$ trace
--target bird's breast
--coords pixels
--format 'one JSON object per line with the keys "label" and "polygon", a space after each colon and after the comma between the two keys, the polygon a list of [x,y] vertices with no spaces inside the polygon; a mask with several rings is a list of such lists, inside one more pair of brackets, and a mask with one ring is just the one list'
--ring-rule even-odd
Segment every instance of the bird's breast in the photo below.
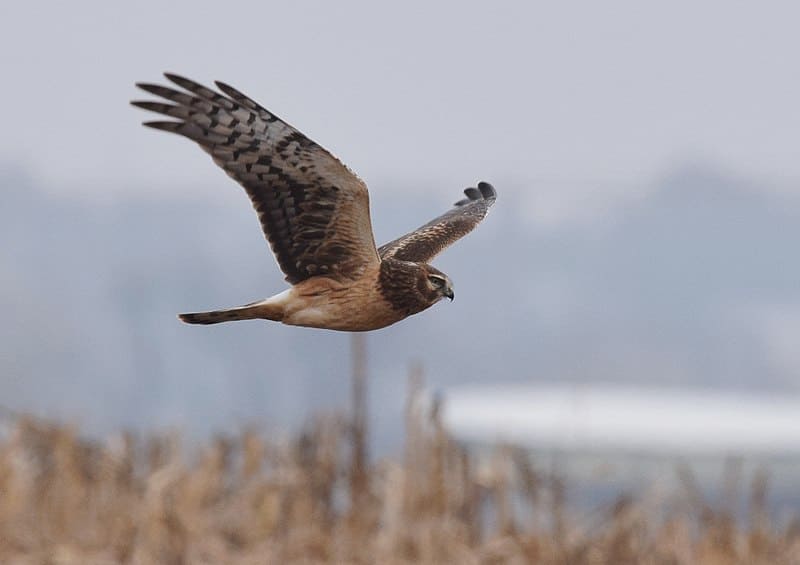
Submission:
{"label": "bird's breast", "polygon": [[378,271],[366,273],[355,281],[342,282],[329,279],[314,278],[301,282],[292,289],[293,299],[283,320],[285,324],[346,331],[365,331],[383,328],[406,317],[405,313],[396,309],[385,299],[378,286]]}

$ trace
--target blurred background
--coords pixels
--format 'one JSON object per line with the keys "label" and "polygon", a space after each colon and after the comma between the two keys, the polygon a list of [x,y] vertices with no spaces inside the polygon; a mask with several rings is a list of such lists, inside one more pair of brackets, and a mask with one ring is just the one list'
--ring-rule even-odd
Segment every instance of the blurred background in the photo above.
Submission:
{"label": "blurred background", "polygon": [[[89,434],[173,428],[196,438],[250,424],[292,431],[314,414],[345,410],[350,400],[350,336],[254,321],[195,328],[179,323],[175,313],[235,305],[269,296],[285,287],[246,196],[194,144],[140,127],[148,116],[127,103],[146,96],[134,88],[134,81],[161,81],[161,71],[173,71],[207,84],[219,78],[242,90],[340,157],[368,183],[378,245],[416,227],[448,208],[465,187],[486,179],[499,190],[498,203],[482,226],[435,261],[454,281],[458,299],[366,337],[373,452],[393,453],[401,443],[408,367],[422,366],[427,386],[446,402],[464,387],[500,393],[508,386],[616,387],[745,398],[794,399],[800,384],[800,267],[795,256],[800,234],[800,74],[797,69],[799,7],[794,3],[673,2],[656,7],[632,1],[492,5],[480,2],[405,3],[391,7],[364,2],[312,3],[86,2],[76,5],[35,2],[0,7],[3,126],[0,130],[0,312],[0,399],[8,408],[75,423]],[[664,426],[682,418],[676,403]],[[490,438],[501,433],[487,423]]]}

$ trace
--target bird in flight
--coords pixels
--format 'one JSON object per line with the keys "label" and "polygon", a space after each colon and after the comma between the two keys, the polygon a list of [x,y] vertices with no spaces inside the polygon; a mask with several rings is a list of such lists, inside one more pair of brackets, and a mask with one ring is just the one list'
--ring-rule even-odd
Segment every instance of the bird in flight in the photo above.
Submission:
{"label": "bird in flight", "polygon": [[224,83],[215,82],[221,93],[175,74],[165,73],[166,78],[179,88],[137,82],[139,88],[164,100],[131,102],[134,106],[168,116],[174,121],[145,121],[144,126],[179,134],[197,143],[226,173],[244,187],[258,215],[264,233],[290,288],[269,298],[234,308],[178,315],[182,321],[193,324],[212,324],[236,320],[265,319],[292,325],[346,331],[365,331],[383,328],[428,308],[443,298],[454,299],[452,283],[448,276],[427,263],[444,249],[474,229],[486,215],[497,196],[493,187],[485,181],[463,191],[466,197],[456,202],[453,208],[423,226],[384,245],[376,248],[371,224],[368,192],[365,183],[328,151],[236,89]]}

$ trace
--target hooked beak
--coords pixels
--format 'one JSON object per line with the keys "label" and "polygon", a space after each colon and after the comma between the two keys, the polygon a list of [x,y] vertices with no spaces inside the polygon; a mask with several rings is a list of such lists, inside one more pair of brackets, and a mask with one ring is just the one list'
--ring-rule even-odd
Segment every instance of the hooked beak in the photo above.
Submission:
{"label": "hooked beak", "polygon": [[448,298],[451,302],[454,300],[454,293],[452,289],[453,288],[448,287],[443,291],[443,295]]}

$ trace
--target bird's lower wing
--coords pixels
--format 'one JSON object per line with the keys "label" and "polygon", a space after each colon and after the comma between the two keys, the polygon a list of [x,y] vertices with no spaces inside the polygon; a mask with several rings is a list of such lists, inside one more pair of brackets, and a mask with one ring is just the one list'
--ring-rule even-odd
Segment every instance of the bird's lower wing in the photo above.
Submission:
{"label": "bird's lower wing", "polygon": [[476,188],[468,188],[464,191],[466,198],[456,202],[453,208],[423,226],[380,247],[378,252],[382,260],[391,257],[400,260],[418,262],[428,262],[450,245],[473,230],[481,222],[496,199],[496,192],[490,184],[481,181]]}

